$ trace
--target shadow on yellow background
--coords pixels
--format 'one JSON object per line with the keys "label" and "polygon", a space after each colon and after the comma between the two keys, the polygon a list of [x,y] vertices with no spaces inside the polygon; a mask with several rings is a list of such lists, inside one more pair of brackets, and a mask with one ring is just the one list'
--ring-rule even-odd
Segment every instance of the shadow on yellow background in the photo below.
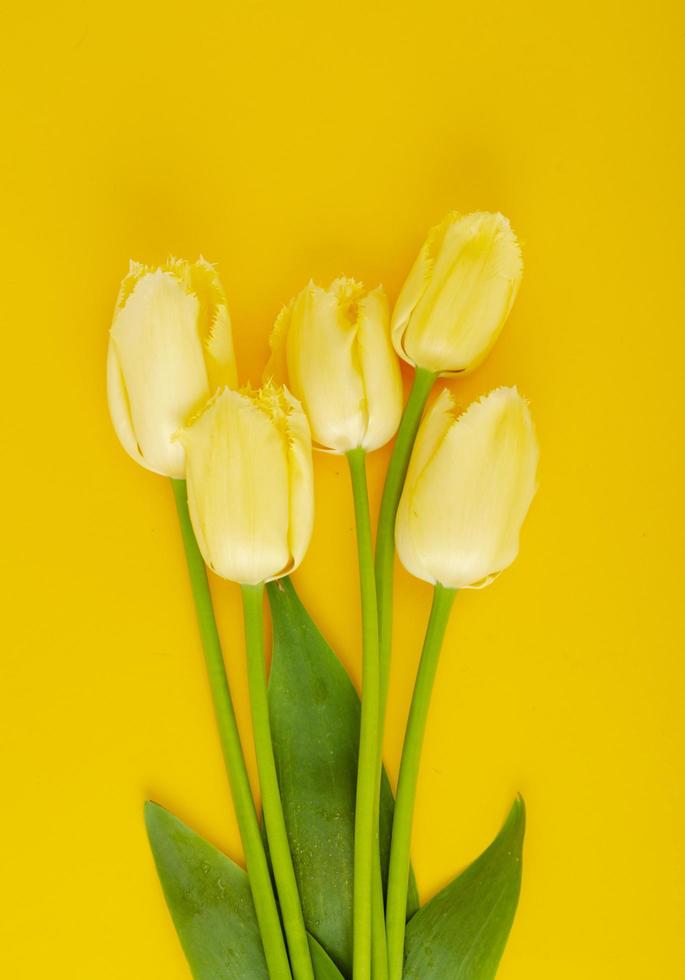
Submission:
{"label": "shadow on yellow background", "polygon": [[[531,401],[542,446],[541,487],[524,531],[520,560],[489,589],[459,596],[436,688],[420,783],[414,853],[421,891],[427,896],[487,844],[519,789],[528,802],[529,824],[521,909],[499,976],[503,980],[674,980],[685,975],[683,848],[682,502],[683,498],[683,264],[682,7],[672,2],[489,3],[289,2],[16,4],[4,26],[2,156],[3,510],[2,858],[0,973],[15,978],[183,980],[189,975],[157,885],[140,811],[146,797],[159,800],[235,857],[240,851],[215,733],[169,485],[130,462],[110,430],[104,391],[104,356],[113,301],[130,255],[154,263],[170,253],[216,260],[229,294],[242,380],[259,378],[275,313],[311,275],[324,282],[343,272],[396,293],[428,228],[450,208],[502,210],[523,242],[526,271],[517,306],[494,353],[476,374],[453,388],[462,403],[498,384],[517,383]],[[359,674],[357,591],[351,503],[343,461],[317,457],[317,517],[314,544],[295,583],[355,680]],[[385,754],[393,776],[431,590],[399,571],[396,658]],[[214,582],[241,726],[249,732],[238,589]],[[387,451],[370,460],[373,499],[378,500]]]}

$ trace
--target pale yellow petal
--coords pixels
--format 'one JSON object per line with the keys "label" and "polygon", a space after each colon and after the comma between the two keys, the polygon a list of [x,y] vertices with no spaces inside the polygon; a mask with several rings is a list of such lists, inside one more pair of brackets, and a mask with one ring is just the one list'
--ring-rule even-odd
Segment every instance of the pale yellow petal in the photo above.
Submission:
{"label": "pale yellow petal", "polygon": [[236,387],[238,382],[237,368],[233,342],[232,328],[229,311],[224,303],[215,308],[208,338],[205,345],[207,370],[211,390],[223,386]]}
{"label": "pale yellow petal", "polygon": [[158,270],[141,276],[123,307],[116,311],[110,337],[125,381],[132,425],[138,447],[149,468],[166,475],[181,478],[184,472],[183,449],[172,437],[210,394],[202,346],[197,331],[198,300],[188,293],[173,275]]}
{"label": "pale yellow petal", "polygon": [[296,569],[302,561],[309,546],[312,534],[314,513],[314,490],[311,437],[309,424],[300,404],[286,389],[283,394],[289,405],[287,420],[288,456],[290,505],[289,518],[289,536],[290,564],[281,574],[288,574]]}
{"label": "pale yellow petal", "polygon": [[142,276],[148,272],[154,270],[132,259],[129,262],[129,270],[126,276],[122,280],[116,302],[116,309],[123,308],[129,296]]}
{"label": "pale yellow petal", "polygon": [[140,452],[132,425],[128,400],[124,381],[113,344],[109,343],[107,358],[107,395],[110,414],[114,429],[122,445],[128,454],[138,463],[147,467],[147,463]]}
{"label": "pale yellow petal", "polygon": [[194,263],[187,263],[187,273],[191,291],[197,296],[199,305],[198,316],[198,327],[205,349],[210,387],[212,390],[225,385],[231,387],[237,387],[237,372],[231,322],[224,290],[214,265],[201,257]]}
{"label": "pale yellow petal", "polygon": [[426,541],[431,529],[426,529],[422,514],[417,513],[414,503],[414,495],[428,464],[438,451],[446,435],[455,422],[455,406],[453,398],[448,389],[443,389],[424,417],[418,430],[408,468],[403,491],[398,509],[395,532],[397,550],[402,562],[409,572],[419,578],[435,584],[435,575],[430,566],[431,546],[432,538]]}
{"label": "pale yellow petal", "polygon": [[387,299],[383,287],[379,287],[358,300],[357,343],[365,396],[366,420],[366,429],[361,446],[367,451],[372,451],[382,446],[392,438],[398,427],[402,411],[403,395],[399,364],[391,343],[389,333],[389,315]]}
{"label": "pale yellow petal", "polygon": [[518,552],[520,529],[536,489],[537,443],[528,405],[515,389],[502,388],[476,403],[444,432],[439,443],[432,453],[424,453],[423,466],[416,465],[407,479],[397,526],[397,541],[400,558],[414,575],[453,588],[481,587],[512,563]]}
{"label": "pale yellow petal", "polygon": [[277,317],[269,339],[270,356],[263,373],[263,381],[281,385],[288,383],[287,353],[287,338],[290,327],[293,308],[297,298],[296,296],[281,310]]}
{"label": "pale yellow petal", "polygon": [[208,565],[222,577],[244,584],[257,584],[274,576],[290,564],[289,535],[289,478],[287,453],[281,433],[264,407],[248,395],[224,388],[194,423],[180,435],[186,449],[189,505],[199,544]]}
{"label": "pale yellow petal", "polygon": [[449,389],[443,388],[433,403],[427,410],[418,430],[410,460],[406,479],[407,483],[415,482],[441,444],[446,434],[456,419],[456,407],[454,399]]}
{"label": "pale yellow petal", "polygon": [[444,373],[457,373],[473,369],[486,355],[494,343],[511,309],[521,277],[522,267],[520,248],[507,220],[500,214],[476,213],[463,217],[448,226],[431,272],[429,283],[413,311],[403,339],[404,350],[412,361],[427,369]]}
{"label": "pale yellow petal", "polygon": [[286,352],[289,387],[302,403],[311,424],[313,440],[320,447],[342,453],[361,445],[366,428],[365,395],[357,359],[356,343],[356,308],[355,283],[349,289],[348,302],[341,302],[342,281],[338,281],[328,291],[311,284],[299,294],[293,305],[286,343]]}
{"label": "pale yellow petal", "polygon": [[401,413],[402,395],[400,372],[389,338],[387,299],[381,287],[368,293],[363,284],[347,278],[338,278],[326,290],[311,282],[279,314],[270,340],[271,356],[263,377],[280,382],[285,381],[302,404],[310,422],[314,442],[317,448],[339,453],[362,447],[369,450],[384,444],[396,431]]}
{"label": "pale yellow petal", "polygon": [[399,294],[392,316],[391,331],[393,345],[399,356],[410,363],[415,363],[405,350],[405,333],[411,316],[428,286],[437,255],[440,250],[445,233],[451,224],[459,219],[459,213],[454,211],[447,214],[443,220],[430,231]]}

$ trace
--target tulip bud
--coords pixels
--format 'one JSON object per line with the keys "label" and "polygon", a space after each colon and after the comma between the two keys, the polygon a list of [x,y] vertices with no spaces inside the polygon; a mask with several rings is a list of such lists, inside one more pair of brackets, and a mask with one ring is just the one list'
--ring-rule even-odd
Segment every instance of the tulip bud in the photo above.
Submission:
{"label": "tulip bud", "polygon": [[522,275],[522,260],[519,244],[506,218],[499,214],[479,212],[462,216],[453,211],[430,232],[401,291],[392,317],[392,341],[397,352],[405,361],[432,372],[449,375],[471,370],[483,360],[493,345],[512,307]]}
{"label": "tulip bud", "polygon": [[399,366],[390,342],[388,304],[382,286],[368,292],[362,284],[350,279],[338,278],[326,290],[311,282],[283,309],[277,319],[270,342],[272,355],[264,375],[287,383],[302,404],[309,418],[314,441],[318,448],[338,453],[360,448],[371,451],[385,444],[395,434],[402,411],[402,390]]}
{"label": "tulip bud", "polygon": [[235,386],[237,378],[230,319],[222,286],[213,266],[201,258],[196,263],[172,259],[156,270],[133,262],[121,285],[110,333],[107,370],[109,408],[116,433],[129,455],[147,469],[174,478],[184,477],[184,449],[173,436],[220,385]]}
{"label": "tulip bud", "polygon": [[444,390],[422,422],[415,443],[397,516],[396,543],[400,560],[413,576],[454,589],[484,587],[513,562],[518,552],[520,529],[536,489],[538,449],[535,433],[527,403],[514,388],[499,388],[469,407],[459,418],[450,392]]}
{"label": "tulip bud", "polygon": [[313,474],[309,425],[299,403],[286,389],[267,385],[257,392],[221,389],[198,418],[178,436],[186,451],[186,473],[189,509],[197,542],[207,564],[221,577],[246,585],[254,585],[290,574],[302,561],[310,540],[313,521]]}

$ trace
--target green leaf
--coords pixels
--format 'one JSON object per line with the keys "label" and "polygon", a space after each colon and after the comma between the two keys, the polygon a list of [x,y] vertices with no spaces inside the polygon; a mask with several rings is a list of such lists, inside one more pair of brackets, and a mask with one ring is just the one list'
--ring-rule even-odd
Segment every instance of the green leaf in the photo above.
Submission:
{"label": "green leaf", "polygon": [[[145,805],[146,825],[158,873],[171,914],[194,978],[200,980],[268,980],[268,973],[246,873],[232,861],[190,829],[168,811],[152,802]],[[321,980],[335,975],[321,972]]]}
{"label": "green leaf", "polygon": [[[305,610],[288,577],[267,586],[273,621],[274,646],[269,689],[271,725],[283,806],[307,929],[314,935],[345,975],[351,975],[354,817],[360,710],[359,698],[345,670]],[[381,798],[380,840],[383,872],[387,874],[393,803],[389,783],[384,774]],[[407,915],[413,914],[419,905],[413,879]]]}
{"label": "green leaf", "polygon": [[521,878],[521,860],[525,823],[524,800],[517,798],[500,833],[487,850],[470,866],[416,913],[407,928],[404,980],[494,980],[513,921],[519,897]]}
{"label": "green leaf", "polygon": [[316,980],[343,980],[342,975],[323,948],[311,934],[308,934],[308,941]]}

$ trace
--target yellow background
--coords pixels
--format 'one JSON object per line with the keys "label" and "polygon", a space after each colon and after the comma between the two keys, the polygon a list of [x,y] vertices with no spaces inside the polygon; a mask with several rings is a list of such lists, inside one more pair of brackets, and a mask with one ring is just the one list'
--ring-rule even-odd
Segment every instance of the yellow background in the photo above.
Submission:
{"label": "yellow background", "polygon": [[[0,974],[14,978],[182,980],[188,976],[152,867],[140,813],[146,796],[162,802],[236,857],[239,846],[221,766],[169,486],[128,461],[109,428],[103,381],[107,332],[116,290],[130,255],[153,263],[171,254],[216,260],[229,293],[242,379],[258,379],[278,308],[312,276],[324,282],[340,272],[385,284],[393,300],[426,231],[447,209],[500,209],[510,217],[523,243],[527,271],[516,309],[487,365],[454,389],[462,403],[495,385],[517,383],[531,401],[542,446],[541,487],[525,529],[519,562],[490,588],[458,599],[436,690],[425,750],[415,834],[415,862],[424,896],[472,858],[496,831],[516,790],[524,792],[530,814],[520,914],[499,975],[502,980],[594,980],[685,977],[683,846],[682,500],[683,266],[682,6],[674,0],[624,2],[346,2],[46,3],[15,5],[3,23],[2,286],[3,633]],[[317,533],[296,585],[356,680],[359,666],[353,524],[345,466],[337,458],[319,458]],[[385,755],[393,776],[430,589],[398,572],[397,652]],[[221,584],[215,591],[241,723],[248,733],[237,589]],[[370,460],[373,496],[377,503],[387,452]]]}

